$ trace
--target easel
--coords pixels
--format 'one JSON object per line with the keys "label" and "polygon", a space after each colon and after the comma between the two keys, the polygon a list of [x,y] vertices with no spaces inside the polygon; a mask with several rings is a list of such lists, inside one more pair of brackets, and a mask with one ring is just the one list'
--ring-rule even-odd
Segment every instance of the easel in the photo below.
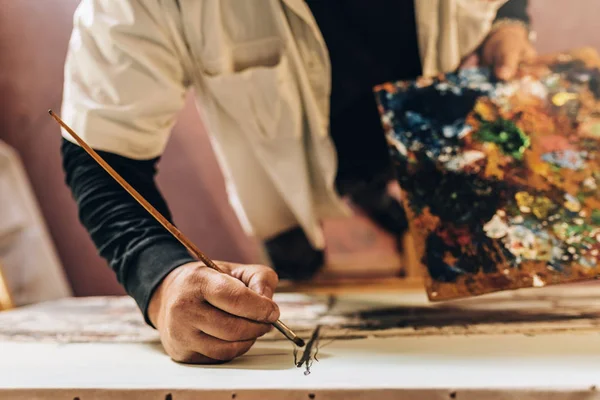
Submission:
{"label": "easel", "polygon": [[2,263],[0,261],[0,311],[7,310],[14,308],[14,303],[9,289],[8,284],[3,271]]}

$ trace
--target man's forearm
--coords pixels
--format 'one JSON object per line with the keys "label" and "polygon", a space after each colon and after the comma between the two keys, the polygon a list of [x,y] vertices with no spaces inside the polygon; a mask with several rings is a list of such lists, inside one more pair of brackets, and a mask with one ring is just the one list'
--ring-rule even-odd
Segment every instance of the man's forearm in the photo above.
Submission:
{"label": "man's forearm", "polygon": [[[71,189],[78,206],[80,220],[88,231],[101,256],[105,258],[116,274],[118,280],[139,305],[148,321],[146,312],[151,295],[155,288],[170,271],[183,264],[194,260],[180,243],[176,240],[79,146],[63,139],[62,149],[63,165],[66,175],[66,183]],[[169,210],[155,183],[156,166],[157,160],[135,160],[104,152],[98,153],[160,212],[167,218],[171,219]]]}

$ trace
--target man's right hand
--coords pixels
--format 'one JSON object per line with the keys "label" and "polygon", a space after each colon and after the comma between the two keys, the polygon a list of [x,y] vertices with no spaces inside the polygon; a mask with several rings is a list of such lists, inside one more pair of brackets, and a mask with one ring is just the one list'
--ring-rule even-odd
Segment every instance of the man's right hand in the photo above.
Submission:
{"label": "man's right hand", "polygon": [[220,273],[209,268],[200,263],[195,262],[180,266],[171,272],[162,282],[152,296],[148,310],[149,318],[160,334],[161,341],[167,354],[175,361],[186,363],[218,363],[231,360],[247,352],[258,338],[271,330],[273,322],[279,319],[279,309],[272,299],[278,280],[276,273],[270,268],[258,265],[245,265],[222,262],[217,262],[218,266],[230,275]]}

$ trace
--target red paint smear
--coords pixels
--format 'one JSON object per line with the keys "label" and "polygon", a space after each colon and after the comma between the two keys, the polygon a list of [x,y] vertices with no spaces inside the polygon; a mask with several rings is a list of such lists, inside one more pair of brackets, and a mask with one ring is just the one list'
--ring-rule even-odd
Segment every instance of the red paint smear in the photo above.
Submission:
{"label": "red paint smear", "polygon": [[549,136],[544,136],[542,141],[540,141],[539,145],[543,153],[551,152],[555,151],[564,150],[574,150],[567,138],[563,136],[559,135],[547,135]]}
{"label": "red paint smear", "polygon": [[446,245],[450,246],[454,246],[457,244],[462,247],[469,245],[472,242],[470,233],[468,228],[460,227],[462,228],[442,228],[438,229],[437,235],[443,240]]}

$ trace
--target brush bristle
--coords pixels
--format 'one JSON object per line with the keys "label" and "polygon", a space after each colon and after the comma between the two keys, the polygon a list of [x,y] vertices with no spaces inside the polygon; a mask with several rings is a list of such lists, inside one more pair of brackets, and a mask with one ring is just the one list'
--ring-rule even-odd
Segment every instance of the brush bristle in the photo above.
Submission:
{"label": "brush bristle", "polygon": [[293,341],[294,342],[296,346],[300,347],[304,347],[305,345],[305,341],[298,337],[295,337]]}

